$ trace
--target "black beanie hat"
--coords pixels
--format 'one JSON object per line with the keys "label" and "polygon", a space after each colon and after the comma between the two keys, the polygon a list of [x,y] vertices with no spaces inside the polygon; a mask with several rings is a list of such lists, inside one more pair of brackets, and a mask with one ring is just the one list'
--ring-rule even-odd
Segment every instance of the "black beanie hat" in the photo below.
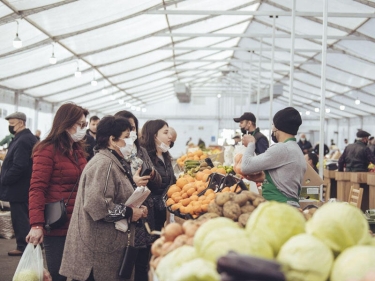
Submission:
{"label": "black beanie hat", "polygon": [[291,107],[286,108],[279,111],[274,115],[273,122],[275,127],[279,130],[292,135],[296,135],[298,131],[299,127],[302,123],[302,119],[300,114],[295,108]]}

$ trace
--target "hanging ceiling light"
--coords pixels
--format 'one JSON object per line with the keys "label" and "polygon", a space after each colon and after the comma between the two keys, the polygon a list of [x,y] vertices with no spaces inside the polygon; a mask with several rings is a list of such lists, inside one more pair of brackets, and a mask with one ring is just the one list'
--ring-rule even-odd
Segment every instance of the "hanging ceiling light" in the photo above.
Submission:
{"label": "hanging ceiling light", "polygon": [[221,98],[221,94],[217,94],[217,98]]}
{"label": "hanging ceiling light", "polygon": [[306,115],[310,115],[310,111],[306,111]]}
{"label": "hanging ceiling light", "polygon": [[126,103],[126,105],[124,105],[128,108],[132,106],[131,105],[130,103]]}
{"label": "hanging ceiling light", "polygon": [[49,63],[53,65],[57,63],[57,60],[54,54],[54,43],[52,43],[52,55],[49,59]]}
{"label": "hanging ceiling light", "polygon": [[14,40],[13,41],[13,47],[18,49],[19,48],[23,47],[22,46],[22,41],[19,37],[18,34],[19,24],[17,20],[16,19],[17,27],[16,36]]}
{"label": "hanging ceiling light", "polygon": [[146,112],[148,110],[146,108],[142,108],[142,112]]}
{"label": "hanging ceiling light", "polygon": [[135,106],[131,106],[131,110],[136,110],[136,107]]}
{"label": "hanging ceiling light", "polygon": [[330,113],[330,109],[328,108],[326,108],[326,113]]}
{"label": "hanging ceiling light", "polygon": [[97,86],[98,83],[95,78],[95,71],[93,68],[93,77],[91,83],[92,86]]}
{"label": "hanging ceiling light", "polygon": [[142,109],[140,107],[136,107],[136,111],[140,111]]}
{"label": "hanging ceiling light", "polygon": [[77,68],[74,74],[76,78],[82,77],[81,76],[82,74],[79,68],[79,61],[77,61]]}
{"label": "hanging ceiling light", "polygon": [[318,113],[320,111],[319,108],[315,108],[315,112]]}
{"label": "hanging ceiling light", "polygon": [[302,112],[300,110],[299,114],[302,116]]}
{"label": "hanging ceiling light", "polygon": [[340,107],[340,110],[345,110],[345,106],[344,105],[340,105],[339,109]]}
{"label": "hanging ceiling light", "polygon": [[355,104],[358,105],[361,103],[359,99],[358,98],[355,100]]}
{"label": "hanging ceiling light", "polygon": [[124,100],[122,99],[121,99],[118,101],[120,105],[124,104]]}

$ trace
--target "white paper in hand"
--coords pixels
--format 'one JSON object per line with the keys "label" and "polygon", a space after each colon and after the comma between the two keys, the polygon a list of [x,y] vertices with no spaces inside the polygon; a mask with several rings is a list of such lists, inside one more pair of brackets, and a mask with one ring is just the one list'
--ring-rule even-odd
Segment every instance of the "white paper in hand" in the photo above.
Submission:
{"label": "white paper in hand", "polygon": [[128,223],[126,219],[121,219],[123,220],[120,220],[116,222],[115,223],[115,228],[120,231],[125,232],[127,232],[128,228]]}
{"label": "white paper in hand", "polygon": [[133,193],[124,204],[128,207],[136,208],[139,208],[147,198],[151,192],[147,187],[148,186],[140,186],[142,187],[137,187],[137,188]]}

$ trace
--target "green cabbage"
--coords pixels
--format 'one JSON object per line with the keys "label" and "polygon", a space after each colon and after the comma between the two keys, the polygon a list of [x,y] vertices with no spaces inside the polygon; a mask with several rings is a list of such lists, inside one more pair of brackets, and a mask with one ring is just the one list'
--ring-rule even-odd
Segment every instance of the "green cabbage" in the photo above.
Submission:
{"label": "green cabbage", "polygon": [[39,277],[37,272],[34,270],[29,269],[26,269],[22,270],[17,274],[14,276],[13,281],[39,281]]}
{"label": "green cabbage", "polygon": [[330,280],[334,281],[353,280],[351,279],[357,280],[364,277],[368,272],[375,270],[375,246],[355,246],[347,249],[340,254],[335,261],[333,266]]}
{"label": "green cabbage", "polygon": [[176,269],[183,264],[194,259],[198,257],[197,253],[194,247],[190,246],[184,245],[167,254],[166,256],[161,259],[159,264],[156,270],[156,273],[160,281],[170,280],[170,278]]}
{"label": "green cabbage", "polygon": [[272,247],[275,257],[282,246],[288,239],[297,234],[304,233],[305,225],[305,220],[301,212],[300,212],[295,208],[283,203],[279,203],[274,201],[271,201],[260,204],[250,217],[246,225],[246,230],[251,236],[255,236],[261,238],[269,244]]}
{"label": "green cabbage", "polygon": [[236,228],[240,228],[239,225],[230,219],[222,217],[211,219],[210,220],[206,222],[201,226],[199,228],[196,232],[194,238],[194,245],[198,252],[201,247],[201,244],[207,234],[214,231],[218,231],[219,228],[227,227]]}
{"label": "green cabbage", "polygon": [[307,234],[301,234],[291,238],[282,246],[276,259],[283,265],[283,270],[288,281],[324,281],[328,278],[334,259],[333,253],[323,242],[311,235]]}
{"label": "green cabbage", "polygon": [[369,226],[360,209],[346,203],[341,203],[335,202],[333,203],[325,204],[315,212],[313,217],[308,222],[306,226],[306,232],[315,236],[325,243],[334,252],[335,256],[350,246],[361,245],[370,243],[369,230]]}
{"label": "green cabbage", "polygon": [[273,259],[273,252],[271,247],[263,240],[255,237],[251,238],[243,229],[237,228],[228,228],[222,228],[217,231],[212,231],[205,236],[201,244],[201,248],[197,249],[199,255],[204,258],[212,262],[216,262],[218,258],[227,254],[231,250],[241,254],[245,254],[252,255],[264,258]]}
{"label": "green cabbage", "polygon": [[216,265],[213,263],[200,258],[189,261],[177,269],[171,277],[170,281],[220,281],[220,276],[216,270]]}

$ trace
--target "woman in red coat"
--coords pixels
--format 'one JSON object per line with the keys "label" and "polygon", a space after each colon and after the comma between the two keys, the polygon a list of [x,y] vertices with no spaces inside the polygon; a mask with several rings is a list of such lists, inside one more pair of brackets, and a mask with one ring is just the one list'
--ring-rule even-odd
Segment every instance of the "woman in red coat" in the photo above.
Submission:
{"label": "woman in red coat", "polygon": [[[85,156],[83,139],[85,135],[87,126],[86,117],[89,114],[87,110],[72,103],[68,103],[61,106],[56,113],[51,130],[46,139],[41,142],[34,148],[33,155],[33,165],[29,196],[29,213],[31,229],[26,239],[29,243],[37,244],[44,243],[47,265],[54,281],[67,280],[64,276],[58,274],[61,263],[64,246],[71,215],[73,211],[77,190],[79,178],[87,162]],[[46,203],[56,202],[63,199],[66,204],[70,195],[71,196],[66,207],[68,216],[68,219],[62,227],[47,231],[43,229],[45,224],[44,211],[44,207]]]}

